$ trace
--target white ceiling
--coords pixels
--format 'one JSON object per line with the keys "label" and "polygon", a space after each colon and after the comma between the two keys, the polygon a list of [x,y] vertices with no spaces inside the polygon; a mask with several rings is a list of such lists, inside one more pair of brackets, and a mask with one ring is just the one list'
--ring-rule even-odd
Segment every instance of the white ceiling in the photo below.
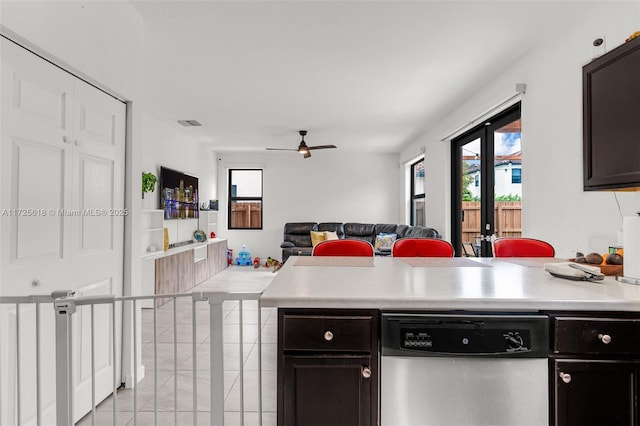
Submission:
{"label": "white ceiling", "polygon": [[[181,1],[132,1],[145,21],[145,92],[149,103],[144,107],[150,114],[194,136],[197,141],[210,143],[216,150],[262,150],[266,147],[295,148],[299,142],[298,129],[308,129],[308,145],[336,144],[340,149],[379,152],[397,152],[511,64],[534,47],[559,35],[564,28],[577,20],[584,2],[512,1],[336,1]],[[203,124],[203,128],[183,128],[175,122],[180,119],[195,119]]]}

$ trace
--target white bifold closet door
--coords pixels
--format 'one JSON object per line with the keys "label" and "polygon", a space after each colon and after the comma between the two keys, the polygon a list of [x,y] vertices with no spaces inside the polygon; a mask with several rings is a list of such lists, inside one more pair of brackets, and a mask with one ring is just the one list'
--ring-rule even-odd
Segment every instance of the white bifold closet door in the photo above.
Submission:
{"label": "white bifold closet door", "polygon": [[[122,294],[123,281],[124,187],[124,162],[126,105],[120,101],[8,40],[1,38],[1,56],[0,205],[0,295],[12,296],[50,293],[55,290],[71,289],[79,295]],[[16,424],[18,409],[15,403],[16,377],[16,308],[4,306],[0,312],[0,424]],[[25,306],[20,309],[20,392],[22,399],[20,414],[22,424],[33,424],[35,417],[35,318],[32,307]],[[76,420],[91,410],[90,307],[83,307],[74,317],[74,368],[76,392],[74,416]],[[101,306],[95,309],[95,343],[96,401],[101,401],[112,392],[113,369],[117,367],[112,351],[111,307]],[[54,315],[51,305],[43,305],[40,323],[44,356],[40,360],[44,419],[54,419],[55,403]],[[117,310],[116,353],[121,357],[121,313]]]}

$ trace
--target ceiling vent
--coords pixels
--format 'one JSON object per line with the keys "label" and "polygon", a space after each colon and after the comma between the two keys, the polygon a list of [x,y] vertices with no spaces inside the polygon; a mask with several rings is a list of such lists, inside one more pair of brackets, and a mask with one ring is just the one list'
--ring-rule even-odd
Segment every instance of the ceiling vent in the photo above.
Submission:
{"label": "ceiling vent", "polygon": [[203,125],[196,120],[178,120],[178,123],[186,127],[194,127],[201,126]]}

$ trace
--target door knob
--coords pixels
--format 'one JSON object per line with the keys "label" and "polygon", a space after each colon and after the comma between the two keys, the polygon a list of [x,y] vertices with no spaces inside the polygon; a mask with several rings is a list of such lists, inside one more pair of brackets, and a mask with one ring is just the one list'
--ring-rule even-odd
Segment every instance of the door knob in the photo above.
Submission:
{"label": "door knob", "polygon": [[371,377],[372,373],[371,369],[367,367],[364,367],[362,370],[362,376],[367,379]]}

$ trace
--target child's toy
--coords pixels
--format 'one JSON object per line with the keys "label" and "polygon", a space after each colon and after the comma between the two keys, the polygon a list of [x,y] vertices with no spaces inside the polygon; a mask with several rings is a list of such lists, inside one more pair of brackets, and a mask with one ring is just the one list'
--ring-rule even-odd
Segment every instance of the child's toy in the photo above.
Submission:
{"label": "child's toy", "polygon": [[228,265],[233,265],[233,249],[227,249],[227,257]]}
{"label": "child's toy", "polygon": [[260,264],[260,257],[255,257],[253,260],[253,264],[254,268],[258,268]]}
{"label": "child's toy", "polygon": [[246,246],[247,245],[242,245],[240,250],[236,259],[236,265],[243,266],[249,266],[253,263],[251,259],[250,254]]}
{"label": "child's toy", "polygon": [[273,272],[276,272],[283,267],[283,263],[277,260],[270,257],[268,257],[266,262],[264,266],[267,267],[272,267],[274,268]]}

